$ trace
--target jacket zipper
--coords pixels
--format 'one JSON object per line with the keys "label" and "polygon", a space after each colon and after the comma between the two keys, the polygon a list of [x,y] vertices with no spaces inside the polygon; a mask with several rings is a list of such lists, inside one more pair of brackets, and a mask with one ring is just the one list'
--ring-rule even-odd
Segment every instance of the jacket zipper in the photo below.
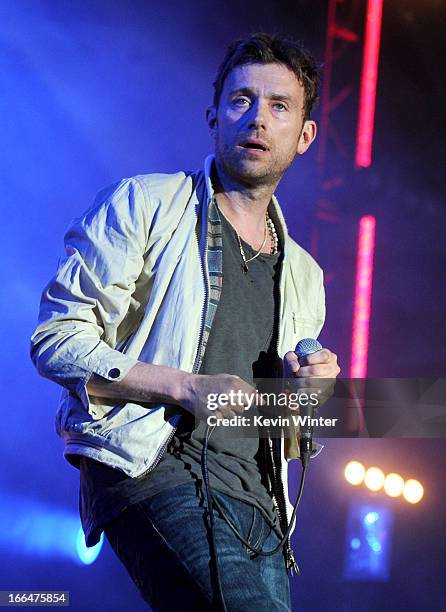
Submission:
{"label": "jacket zipper", "polygon": [[136,477],[137,479],[141,479],[145,477],[155,469],[165,452],[176,431],[177,427],[174,427],[167,438],[165,442],[158,450],[155,458],[151,465],[146,470]]}
{"label": "jacket zipper", "polygon": [[[270,454],[272,470],[272,498],[274,502],[281,527],[285,532],[288,526],[288,520],[285,505],[285,497],[283,484],[278,466],[275,457],[273,440],[269,438],[268,443]],[[291,536],[288,536],[284,551],[287,570],[291,569],[291,575],[293,575],[293,569],[297,576],[299,574],[299,569],[295,560],[293,551],[291,545]]]}
{"label": "jacket zipper", "polygon": [[[200,256],[200,266],[202,274],[205,280],[205,297],[202,308],[200,330],[196,354],[194,364],[191,372],[195,374],[198,372],[200,366],[199,359],[204,331],[204,324],[206,316],[209,291],[209,286],[207,270],[207,248],[208,244],[207,237],[207,218],[206,221],[206,235],[204,257],[205,267],[204,267]],[[158,450],[155,458],[151,466],[136,478],[141,479],[145,477],[155,469],[166,451],[178,427],[173,427],[173,428],[165,442]],[[197,236],[195,235],[199,251],[199,242]]]}
{"label": "jacket zipper", "polygon": [[[205,295],[201,315],[201,320],[200,331],[194,365],[193,366],[192,373],[197,374],[200,366],[200,359],[201,347],[204,331],[209,293],[209,277],[207,267],[207,259],[208,245],[207,234],[208,230],[207,225],[208,222],[206,218],[206,234],[204,256],[204,267],[200,256],[200,266],[203,277],[205,281]],[[199,250],[199,242],[197,237],[195,236],[197,240],[198,248]],[[210,202],[209,201],[208,207],[209,209]]]}
{"label": "jacket zipper", "polygon": [[[272,498],[275,505],[281,527],[285,526],[285,530],[288,526],[288,520],[285,503],[285,497],[284,488],[280,473],[280,462],[278,467],[277,465],[273,445],[273,440],[269,438],[268,441],[272,466]],[[291,536],[288,536],[284,552],[287,570],[289,569],[293,576],[293,569],[299,576],[299,569],[296,562],[291,544]],[[285,253],[280,272],[279,289],[279,319],[277,339],[276,351],[278,354],[281,338],[280,313],[282,305],[283,293],[281,289],[286,254]],[[293,311],[293,328],[295,334],[295,314]],[[279,443],[282,444],[282,438]]]}

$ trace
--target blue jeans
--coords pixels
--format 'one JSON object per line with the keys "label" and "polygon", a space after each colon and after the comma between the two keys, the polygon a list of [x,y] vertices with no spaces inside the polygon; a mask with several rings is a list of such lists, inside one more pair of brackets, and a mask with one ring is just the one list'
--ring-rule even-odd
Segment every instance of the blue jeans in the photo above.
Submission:
{"label": "blue jeans", "polygon": [[[215,579],[215,567],[210,552],[210,539],[206,506],[196,492],[194,483],[185,483],[157,494],[151,498],[130,506],[104,528],[106,537],[147,603],[156,611],[200,610],[214,611],[220,609],[218,590]],[[253,556],[234,534],[224,519],[214,509],[215,523],[215,534],[221,583],[228,612],[241,611],[290,612],[290,589],[282,550],[269,557]],[[279,541],[277,534],[268,526],[259,510],[248,504],[213,490],[214,496],[242,535],[254,546],[269,550],[275,548]]]}

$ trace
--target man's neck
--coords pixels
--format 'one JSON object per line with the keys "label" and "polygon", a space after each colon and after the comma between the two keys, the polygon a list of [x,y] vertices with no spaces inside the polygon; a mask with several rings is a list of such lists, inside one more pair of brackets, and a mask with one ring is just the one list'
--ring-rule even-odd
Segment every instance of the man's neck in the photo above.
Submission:
{"label": "man's neck", "polygon": [[215,196],[220,209],[234,226],[242,233],[248,232],[253,233],[263,232],[265,216],[268,207],[277,184],[251,185],[242,185],[225,173],[220,164],[216,161],[215,165],[217,170],[212,177]]}

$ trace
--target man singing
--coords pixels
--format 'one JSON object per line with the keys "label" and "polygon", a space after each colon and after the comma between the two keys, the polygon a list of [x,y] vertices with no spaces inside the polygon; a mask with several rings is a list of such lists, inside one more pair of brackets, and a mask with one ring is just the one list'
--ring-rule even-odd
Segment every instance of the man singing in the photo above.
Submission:
{"label": "man singing", "polygon": [[[293,350],[300,338],[318,336],[325,317],[322,271],[310,255],[291,239],[274,192],[294,158],[305,153],[316,136],[316,123],[309,117],[317,97],[318,71],[309,54],[293,41],[260,33],[231,44],[214,81],[214,100],[205,115],[216,153],[205,160],[203,170],[170,174],[146,174],[124,180],[99,194],[93,206],[72,223],[65,237],[65,256],[43,293],[38,326],[32,337],[31,356],[40,373],[63,386],[56,426],[65,443],[64,457],[80,470],[80,513],[88,546],[96,545],[103,531],[144,598],[154,610],[291,610],[288,572],[295,563],[288,539],[277,553],[266,557],[255,550],[273,551],[288,527],[289,513],[286,476],[287,460],[297,457],[295,440],[288,437],[234,436],[225,428],[217,427],[207,436],[208,396],[225,394],[240,398],[255,391],[255,377],[335,378],[339,372],[336,355],[326,348],[310,355],[301,367]],[[242,399],[219,405],[211,414],[226,418],[248,413]],[[203,473],[208,475],[209,486],[206,492]]]}

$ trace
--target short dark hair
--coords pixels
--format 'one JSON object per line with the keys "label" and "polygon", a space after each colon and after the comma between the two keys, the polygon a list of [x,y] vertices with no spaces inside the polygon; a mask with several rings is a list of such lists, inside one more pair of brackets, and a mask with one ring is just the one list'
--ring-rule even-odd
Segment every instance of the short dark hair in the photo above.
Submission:
{"label": "short dark hair", "polygon": [[296,76],[299,82],[304,88],[304,107],[303,112],[305,120],[310,118],[311,112],[318,99],[319,77],[320,66],[315,61],[308,51],[299,43],[293,40],[275,35],[271,35],[263,32],[259,32],[235,41],[228,48],[223,61],[219,67],[216,78],[213,84],[214,88],[214,95],[213,104],[218,108],[225,79],[234,68],[241,65],[257,63],[263,64],[272,63],[282,64],[289,68]]}

